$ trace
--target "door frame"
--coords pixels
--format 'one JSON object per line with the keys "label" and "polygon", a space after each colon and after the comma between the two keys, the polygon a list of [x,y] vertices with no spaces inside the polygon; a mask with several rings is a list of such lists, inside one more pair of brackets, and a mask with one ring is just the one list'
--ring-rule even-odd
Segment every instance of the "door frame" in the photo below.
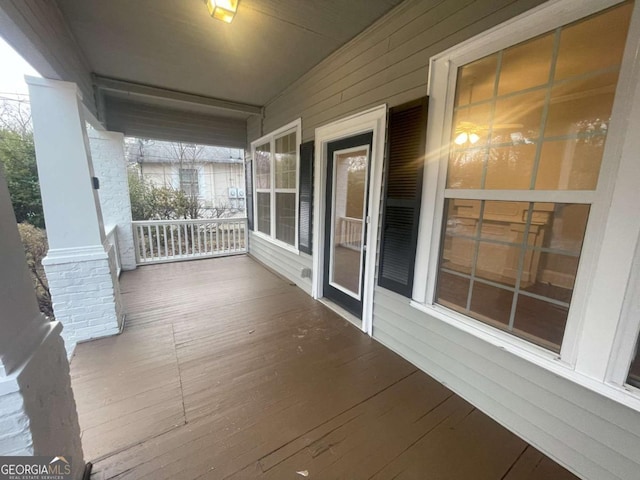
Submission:
{"label": "door frame", "polygon": [[367,249],[365,255],[363,274],[364,284],[362,295],[363,307],[361,328],[367,335],[372,335],[373,319],[373,296],[375,285],[376,254],[378,249],[377,240],[379,225],[382,179],[387,112],[387,104],[379,106],[333,122],[315,129],[314,199],[313,236],[313,254],[312,295],[316,300],[323,297],[325,211],[326,202],[325,195],[326,190],[327,144],[333,141],[371,131],[373,135],[369,175],[368,224],[366,239]]}

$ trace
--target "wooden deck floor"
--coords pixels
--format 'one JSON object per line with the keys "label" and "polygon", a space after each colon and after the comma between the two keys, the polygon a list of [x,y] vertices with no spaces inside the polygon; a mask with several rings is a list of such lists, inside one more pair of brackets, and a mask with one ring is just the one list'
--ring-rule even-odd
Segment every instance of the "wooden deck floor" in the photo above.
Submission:
{"label": "wooden deck floor", "polygon": [[407,362],[373,340],[298,289],[245,256],[148,266],[122,275],[121,286],[128,314],[125,332],[119,336],[79,345],[71,366],[72,380],[82,428],[85,459],[94,462],[94,479],[364,479],[471,479],[475,480],[574,479],[572,475]]}

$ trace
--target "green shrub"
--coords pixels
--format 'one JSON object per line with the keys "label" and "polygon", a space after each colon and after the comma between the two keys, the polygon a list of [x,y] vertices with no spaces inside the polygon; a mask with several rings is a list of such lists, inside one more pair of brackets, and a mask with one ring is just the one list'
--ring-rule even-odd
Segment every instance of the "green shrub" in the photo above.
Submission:
{"label": "green shrub", "polygon": [[47,316],[52,318],[54,314],[52,305],[51,296],[48,285],[42,262],[48,250],[48,244],[45,230],[34,226],[28,223],[24,222],[18,224],[18,228],[25,250],[27,263],[32,276],[37,297],[41,312]]}

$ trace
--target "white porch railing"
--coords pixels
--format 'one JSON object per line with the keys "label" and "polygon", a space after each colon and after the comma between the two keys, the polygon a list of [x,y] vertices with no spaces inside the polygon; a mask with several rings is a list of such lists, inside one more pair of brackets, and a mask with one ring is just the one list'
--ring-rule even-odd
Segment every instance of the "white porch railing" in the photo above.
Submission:
{"label": "white porch railing", "polygon": [[361,250],[362,236],[362,225],[363,223],[361,219],[349,217],[339,217],[339,237],[341,246],[355,250]]}
{"label": "white porch railing", "polygon": [[201,258],[232,255],[246,253],[247,249],[247,218],[228,218],[226,219],[168,220],[138,221],[132,221],[137,265],[145,264],[178,261]]}
{"label": "white porch railing", "polygon": [[105,239],[107,244],[113,247],[116,264],[116,268],[117,276],[120,276],[121,270],[121,261],[118,243],[117,226],[115,225],[109,227],[105,227]]}

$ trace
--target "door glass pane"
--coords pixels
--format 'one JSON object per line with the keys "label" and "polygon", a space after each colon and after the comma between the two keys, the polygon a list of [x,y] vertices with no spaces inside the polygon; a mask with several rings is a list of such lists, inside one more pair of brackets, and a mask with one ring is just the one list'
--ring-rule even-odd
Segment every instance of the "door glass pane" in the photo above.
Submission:
{"label": "door glass pane", "polygon": [[332,215],[332,239],[331,248],[330,283],[335,287],[356,298],[360,299],[360,285],[363,251],[366,190],[368,151],[367,146],[356,149],[335,153],[333,158]]}

